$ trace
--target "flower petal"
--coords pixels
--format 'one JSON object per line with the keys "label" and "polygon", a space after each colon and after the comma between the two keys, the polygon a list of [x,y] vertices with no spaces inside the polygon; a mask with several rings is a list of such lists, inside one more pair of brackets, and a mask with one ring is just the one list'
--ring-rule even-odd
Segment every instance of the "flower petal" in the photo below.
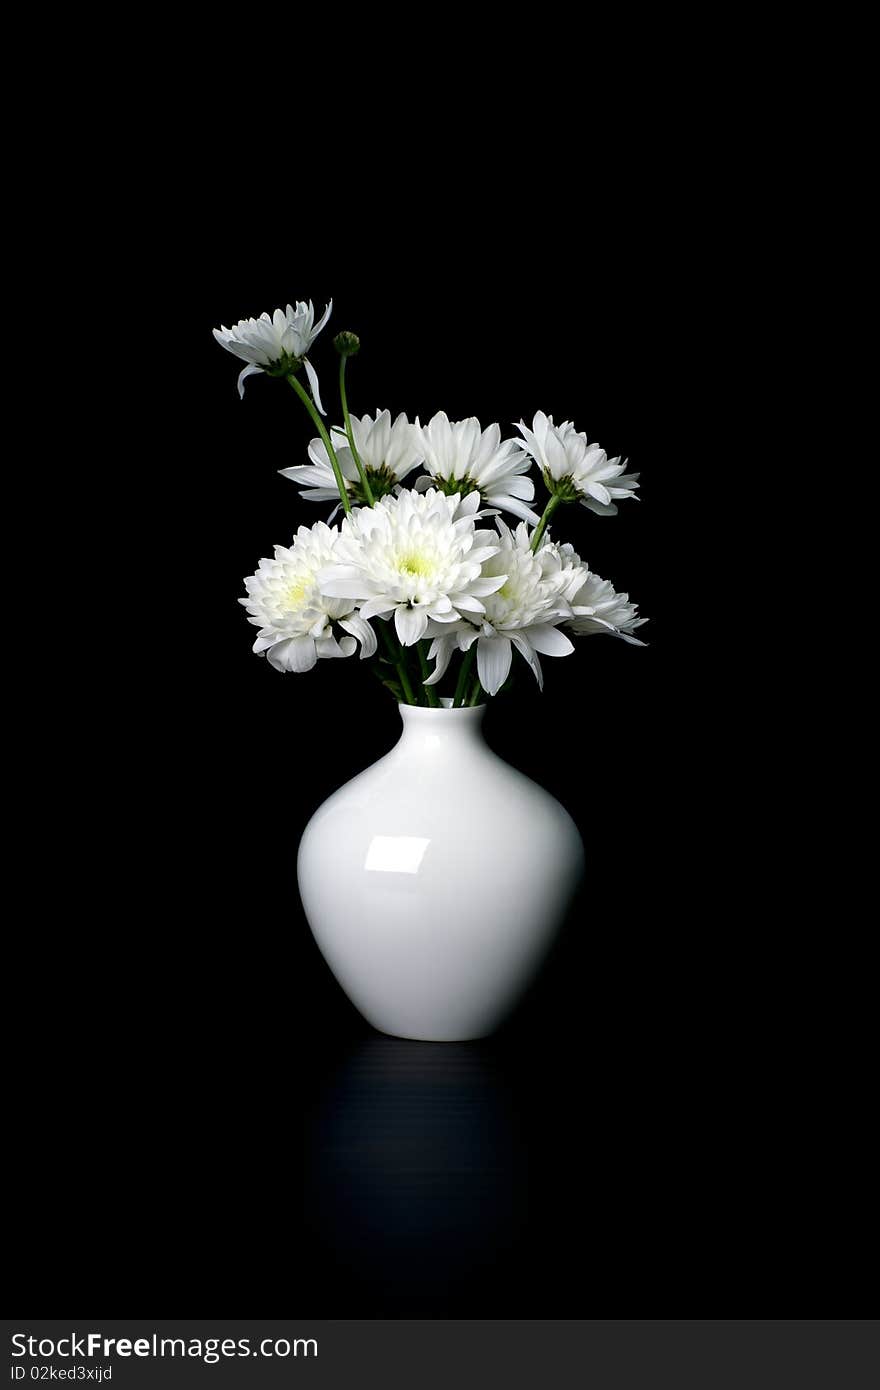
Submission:
{"label": "flower petal", "polygon": [[473,580],[468,587],[468,592],[482,598],[501,590],[508,577],[505,573],[500,575],[490,575]]}
{"label": "flower petal", "polygon": [[331,565],[320,570],[317,577],[321,592],[330,597],[350,598],[355,600],[366,598],[369,585],[361,573],[352,566],[338,565]]}
{"label": "flower petal", "polygon": [[327,488],[332,485],[334,496],[339,497],[338,490],[335,486],[335,481],[331,470],[317,466],[305,465],[297,465],[278,470],[281,475],[293,481],[303,488]]}
{"label": "flower petal", "polygon": [[597,480],[592,480],[586,484],[586,489],[590,496],[604,506],[609,506],[611,503],[611,496],[604,484]]}
{"label": "flower petal", "polygon": [[322,415],[326,414],[321,402],[319,388],[317,373],[307,357],[304,361],[313,399],[318,410]]}
{"label": "flower petal", "polygon": [[435,639],[429,651],[429,657],[436,657],[436,666],[431,676],[424,680],[423,684],[427,686],[433,686],[441,680],[447,669],[453,653],[457,646],[455,634]]}
{"label": "flower petal", "polygon": [[361,618],[365,620],[373,617],[390,613],[395,605],[393,601],[382,596],[372,598],[361,604],[360,613]]}
{"label": "flower petal", "polygon": [[333,635],[315,641],[318,658],[340,658],[347,657],[353,654],[357,645],[352,637],[344,637],[340,643]]}
{"label": "flower petal", "polygon": [[406,646],[414,645],[424,635],[428,620],[427,614],[423,609],[398,606],[395,610],[395,627],[399,640]]}
{"label": "flower petal", "polygon": [[511,632],[511,641],[530,666],[537,681],[539,689],[543,691],[543,673],[537,654],[522,632]]}
{"label": "flower petal", "polygon": [[562,656],[570,654],[574,649],[574,645],[567,636],[555,627],[548,624],[530,625],[525,634],[530,644],[536,651],[553,656]]}
{"label": "flower petal", "polygon": [[311,334],[312,341],[315,339],[325,326],[332,312],[333,302],[332,297],[325,308],[325,312],[317,324],[313,328]]}
{"label": "flower petal", "polygon": [[247,377],[263,372],[263,368],[254,364],[248,364],[239,375],[237,384],[240,398],[244,397],[244,382]]}
{"label": "flower petal", "polygon": [[302,673],[313,668],[317,661],[316,643],[313,637],[303,636],[290,640],[287,656],[288,668],[296,672]]}
{"label": "flower petal", "polygon": [[512,658],[511,641],[506,637],[480,637],[477,648],[477,664],[480,683],[489,695],[495,695],[509,674]]}
{"label": "flower petal", "polygon": [[286,639],[273,644],[271,648],[267,650],[266,655],[269,662],[275,669],[285,673],[289,668],[287,658],[287,654],[291,639]]}
{"label": "flower petal", "polygon": [[493,494],[487,497],[487,501],[534,525],[538,523],[540,519],[538,513],[526,505],[526,503],[505,493]]}
{"label": "flower petal", "polygon": [[456,513],[456,517],[473,516],[478,509],[481,500],[481,496],[479,491],[474,490],[461,500],[458,505]]}
{"label": "flower petal", "polygon": [[353,614],[348,617],[340,620],[340,626],[361,643],[361,659],[369,658],[375,654],[378,644],[375,632],[371,625],[359,615]]}

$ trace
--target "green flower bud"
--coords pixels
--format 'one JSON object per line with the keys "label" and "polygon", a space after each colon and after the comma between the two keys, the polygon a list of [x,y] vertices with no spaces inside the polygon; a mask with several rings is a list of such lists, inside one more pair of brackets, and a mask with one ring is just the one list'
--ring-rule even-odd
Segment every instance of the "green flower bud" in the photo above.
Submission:
{"label": "green flower bud", "polygon": [[343,357],[355,356],[360,351],[360,341],[357,335],[348,331],[341,331],[334,339],[334,345],[338,353]]}

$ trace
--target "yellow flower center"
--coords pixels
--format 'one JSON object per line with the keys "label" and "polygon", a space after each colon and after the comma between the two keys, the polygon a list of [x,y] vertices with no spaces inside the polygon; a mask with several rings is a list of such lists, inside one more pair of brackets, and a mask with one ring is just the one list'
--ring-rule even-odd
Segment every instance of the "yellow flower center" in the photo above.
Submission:
{"label": "yellow flower center", "polygon": [[302,576],[291,584],[285,592],[283,598],[285,607],[291,610],[299,608],[302,604],[303,600],[310,590],[311,582],[309,578]]}
{"label": "yellow flower center", "polygon": [[420,552],[412,552],[401,557],[399,563],[401,571],[413,577],[425,577],[432,573],[433,567],[429,558]]}

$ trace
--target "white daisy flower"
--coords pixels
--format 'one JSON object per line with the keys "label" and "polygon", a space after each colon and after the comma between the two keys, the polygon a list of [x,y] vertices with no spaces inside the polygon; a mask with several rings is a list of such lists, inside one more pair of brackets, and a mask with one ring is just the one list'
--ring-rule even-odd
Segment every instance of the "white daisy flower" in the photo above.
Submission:
{"label": "white daisy flower", "polygon": [[[376,636],[370,624],[357,614],[353,601],[325,596],[318,583],[318,572],[334,562],[338,531],[320,522],[310,529],[302,526],[298,530],[292,547],[275,546],[274,559],[261,559],[256,573],[244,581],[249,596],[238,601],[246,607],[250,621],[260,629],[253,647],[254,652],[266,655],[271,665],[282,671],[304,672],[312,668],[319,658],[347,657],[353,654],[360,641],[362,658],[372,656],[377,648]],[[347,634],[337,639],[334,623]]]}
{"label": "white daisy flower", "polygon": [[271,317],[266,311],[257,319],[243,319],[229,330],[224,326],[212,330],[215,338],[222,346],[248,364],[239,375],[238,388],[241,398],[244,393],[244,380],[250,375],[265,371],[272,375],[285,376],[305,366],[314,401],[321,414],[325,413],[321,404],[317,374],[305,355],[329,319],[332,309],[332,298],[318,324],[314,322],[314,308],[312,303],[298,302],[295,307],[288,303],[286,310],[276,309]]}
{"label": "white daisy flower", "polygon": [[457,493],[463,497],[476,490],[487,504],[501,508],[535,524],[539,516],[525,504],[534,499],[534,481],[525,476],[532,464],[516,439],[501,440],[500,426],[494,423],[484,431],[475,417],[451,423],[445,412],[439,412],[422,428],[417,417],[414,427],[415,439],[429,475],[419,479],[415,484],[417,491],[435,487],[448,494]]}
{"label": "white daisy flower", "polygon": [[644,646],[648,644],[631,635],[634,629],[644,624],[647,619],[637,617],[637,605],[630,603],[628,594],[615,592],[612,584],[589,571],[587,579],[572,598],[572,607],[575,617],[565,625],[577,635],[586,635],[611,632],[630,644]]}
{"label": "white daisy flower", "polygon": [[463,613],[484,614],[483,599],[504,584],[505,575],[495,572],[486,578],[481,567],[500,550],[494,532],[476,530],[474,516],[480,501],[476,491],[464,499],[432,490],[422,495],[406,489],[397,496],[385,496],[372,508],[357,508],[343,520],[336,550],[336,561],[319,575],[323,593],[329,596],[359,601],[361,618],[393,615],[397,634],[403,645],[414,645],[425,633],[430,620],[443,624],[458,622]]}
{"label": "white daisy flower", "polygon": [[633,496],[633,490],[638,487],[638,474],[623,474],[626,463],[618,457],[610,459],[598,445],[588,443],[586,433],[576,431],[572,423],[567,421],[556,427],[552,418],[539,411],[535,414],[531,430],[521,420],[517,427],[523,435],[526,448],[541,468],[548,490],[568,501],[578,500],[587,508],[600,515],[616,515],[615,499]]}
{"label": "white daisy flower", "polygon": [[435,635],[428,656],[437,660],[437,667],[425,684],[436,684],[442,677],[455,650],[467,651],[477,641],[477,667],[480,683],[489,695],[495,695],[509,675],[513,649],[518,650],[531,667],[541,689],[544,680],[538,655],[563,656],[575,650],[572,643],[556,626],[574,615],[570,598],[584,585],[589,572],[551,542],[545,542],[534,555],[531,550],[531,534],[523,522],[512,532],[500,518],[496,518],[501,543],[497,553],[482,566],[485,577],[505,575],[504,583],[486,598],[485,615],[479,626],[458,626],[452,631]]}
{"label": "white daisy flower", "polygon": [[[402,412],[392,424],[389,410],[376,413],[375,420],[369,415],[350,418],[355,444],[376,501],[392,492],[422,459],[414,438],[414,428]],[[295,466],[279,470],[282,475],[299,484],[302,498],[317,502],[335,501],[337,506],[328,519],[332,521],[340,504],[338,488],[325,445],[319,437],[311,441],[308,452],[313,464]],[[344,427],[334,425],[331,436],[349,496],[354,504],[361,505],[367,502]]]}

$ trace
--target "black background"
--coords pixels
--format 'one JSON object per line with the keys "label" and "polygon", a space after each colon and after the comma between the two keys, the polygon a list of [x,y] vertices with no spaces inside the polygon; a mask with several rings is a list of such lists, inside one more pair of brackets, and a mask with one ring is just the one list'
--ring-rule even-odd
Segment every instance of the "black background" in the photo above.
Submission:
{"label": "black background", "polygon": [[[149,356],[131,386],[128,446],[152,429],[158,438],[139,469],[120,468],[91,578],[91,678],[71,692],[70,739],[53,777],[52,846],[37,893],[59,892],[63,910],[29,930],[10,978],[21,1092],[14,1142],[19,1285],[30,1297],[99,1295],[114,1312],[150,1296],[168,1310],[255,1311],[316,1316],[579,1317],[636,1305],[735,1297],[745,1268],[751,1301],[823,1282],[848,1200],[811,1202],[835,1097],[781,899],[742,891],[752,849],[741,798],[773,798],[773,776],[757,787],[737,765],[744,690],[757,688],[740,615],[718,623],[711,560],[739,523],[728,496],[707,490],[725,424],[710,402],[729,310],[726,275],[657,160],[656,185],[621,205],[574,201],[564,178],[530,198],[488,174],[463,190],[431,173],[422,185],[361,187],[305,214],[291,189],[166,225],[154,245],[166,294],[157,294]],[[546,658],[543,696],[527,671],[486,717],[491,745],[564,802],[585,836],[590,873],[555,957],[520,1012],[494,1040],[468,1046],[408,1044],[375,1036],[346,1002],[315,949],[298,904],[294,857],[305,821],[329,793],[392,745],[399,719],[392,699],[351,660],[284,677],[250,653],[253,632],[236,600],[260,557],[319,515],[276,470],[302,460],[313,430],[289,387],[258,376],[236,395],[237,363],[212,340],[210,328],[305,296],[320,309],[332,294],[335,312],[313,355],[332,418],[336,364],[331,333],[349,327],[364,344],[348,375],[351,409],[512,422],[542,409],[573,421],[641,474],[640,498],[607,519],[571,507],[555,528],[641,606],[647,650],[595,637],[562,662]]]}

